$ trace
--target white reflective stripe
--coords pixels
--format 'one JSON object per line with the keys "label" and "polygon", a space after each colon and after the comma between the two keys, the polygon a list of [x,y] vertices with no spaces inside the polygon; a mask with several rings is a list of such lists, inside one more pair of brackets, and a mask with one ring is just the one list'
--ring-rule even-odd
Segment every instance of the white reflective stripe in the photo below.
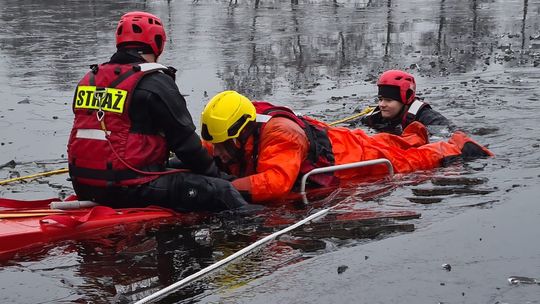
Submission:
{"label": "white reflective stripe", "polygon": [[256,120],[254,121],[258,122],[265,123],[269,121],[272,117],[273,116],[261,114],[257,114],[256,116]]}
{"label": "white reflective stripe", "polygon": [[154,70],[168,69],[167,67],[161,64],[157,63],[143,63],[138,65],[140,67],[142,72],[144,72]]}
{"label": "white reflective stripe", "polygon": [[411,105],[409,108],[408,113],[410,113],[414,115],[416,115],[418,111],[424,104],[424,102],[417,100],[415,100]]}
{"label": "white reflective stripe", "polygon": [[[97,129],[78,129],[76,134],[76,138],[90,139],[101,140],[107,140],[105,136],[105,132],[103,130]],[[110,131],[107,131],[107,135],[110,135]]]}

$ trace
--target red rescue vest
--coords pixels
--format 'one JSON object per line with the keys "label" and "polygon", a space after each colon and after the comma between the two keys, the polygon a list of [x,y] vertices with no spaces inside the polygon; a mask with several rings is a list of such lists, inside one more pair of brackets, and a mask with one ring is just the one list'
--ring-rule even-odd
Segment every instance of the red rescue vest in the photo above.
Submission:
{"label": "red rescue vest", "polygon": [[97,186],[107,186],[136,185],[146,183],[159,176],[139,174],[129,167],[145,171],[161,171],[168,155],[168,151],[164,137],[158,134],[139,134],[131,131],[132,122],[129,116],[129,110],[133,93],[138,83],[145,74],[167,70],[165,66],[155,63],[131,64],[106,64],[92,66],[92,71],[88,72],[78,84],[73,101],[74,122],[68,144],[68,158],[70,175],[72,179],[78,183]]}

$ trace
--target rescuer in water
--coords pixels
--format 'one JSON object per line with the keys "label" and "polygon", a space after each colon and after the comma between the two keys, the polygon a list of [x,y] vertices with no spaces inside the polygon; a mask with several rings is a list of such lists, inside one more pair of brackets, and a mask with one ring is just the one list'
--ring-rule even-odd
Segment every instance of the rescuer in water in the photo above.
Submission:
{"label": "rescuer in water", "polygon": [[451,121],[435,110],[427,103],[416,97],[416,82],[414,76],[406,72],[399,70],[388,70],[381,74],[377,82],[378,92],[378,105],[374,110],[361,118],[360,122],[364,125],[368,126],[378,131],[400,135],[411,123],[417,121],[426,126],[431,135],[440,135],[445,131],[455,131],[456,127]]}

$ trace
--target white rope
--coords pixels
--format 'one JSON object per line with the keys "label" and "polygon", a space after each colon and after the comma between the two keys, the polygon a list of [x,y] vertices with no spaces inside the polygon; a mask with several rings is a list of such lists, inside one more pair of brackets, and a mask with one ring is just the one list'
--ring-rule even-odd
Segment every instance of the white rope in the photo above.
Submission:
{"label": "white rope", "polygon": [[337,206],[336,204],[335,206],[321,210],[292,225],[265,237],[233,254],[189,276],[142,299],[136,302],[135,304],[149,303],[160,298],[170,294],[187,284],[190,283],[220,267],[227,264],[236,259],[250,253],[258,247],[274,239],[279,236],[322,216],[326,215],[329,211]]}

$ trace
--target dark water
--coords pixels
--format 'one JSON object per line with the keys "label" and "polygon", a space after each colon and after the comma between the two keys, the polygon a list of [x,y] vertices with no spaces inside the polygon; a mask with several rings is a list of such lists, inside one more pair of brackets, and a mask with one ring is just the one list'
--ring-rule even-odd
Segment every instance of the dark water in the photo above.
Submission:
{"label": "dark water", "polygon": [[[537,286],[508,290],[504,283],[508,275],[540,276],[540,249],[535,233],[493,236],[497,244],[524,238],[522,242],[512,243],[517,252],[529,252],[506,264],[507,272],[486,271],[485,277],[498,281],[484,284],[494,292],[475,291],[475,279],[482,280],[484,268],[465,268],[461,284],[472,298],[463,297],[461,288],[437,298],[437,289],[408,283],[407,271],[392,271],[382,260],[366,268],[356,267],[351,262],[365,260],[365,250],[376,256],[386,250],[398,251],[409,242],[429,252],[433,245],[446,250],[441,256],[454,256],[456,263],[467,260],[468,250],[460,251],[460,245],[475,229],[472,223],[460,219],[477,215],[496,227],[501,223],[530,232],[538,230],[538,223],[529,220],[540,212],[536,205],[526,205],[529,217],[504,211],[514,202],[535,201],[540,179],[540,67],[540,2],[531,0],[451,1],[237,1],[21,1],[5,0],[0,3],[0,105],[0,165],[15,160],[15,166],[1,166],[0,179],[65,167],[65,145],[72,121],[70,106],[74,86],[90,64],[106,61],[114,50],[114,29],[119,16],[129,10],[146,10],[162,17],[169,36],[162,62],[179,68],[177,82],[197,123],[207,98],[225,89],[235,89],[255,99],[266,99],[330,121],[349,115],[355,107],[371,104],[376,94],[375,79],[381,71],[391,68],[407,69],[417,77],[419,95],[482,143],[488,144],[497,157],[396,178],[392,183],[357,186],[345,189],[326,202],[344,201],[346,207],[385,211],[413,211],[422,214],[421,218],[405,221],[420,230],[409,234],[404,226],[399,238],[385,239],[387,233],[371,239],[356,235],[341,238],[313,231],[313,248],[294,249],[286,240],[272,245],[217,274],[192,285],[164,302],[273,302],[271,295],[291,303],[328,303],[340,285],[348,287],[344,302],[400,302],[399,298],[420,303],[494,303],[498,301],[538,303],[540,290]],[[236,251],[272,229],[265,228],[261,218],[240,219],[223,215],[193,228],[170,227],[131,237],[131,243],[119,248],[123,235],[112,237],[112,244],[68,243],[53,247],[39,255],[14,260],[0,268],[0,294],[6,303],[91,303],[129,302],[146,295]],[[63,175],[0,187],[0,196],[29,199],[64,196],[73,191]],[[372,275],[373,282],[366,291],[351,284],[355,277],[340,276],[325,288],[306,288],[325,281],[324,269],[338,267],[332,261],[350,265],[345,274]],[[445,247],[425,241],[458,232],[455,246]],[[497,259],[488,254],[476,254],[477,264],[497,268]],[[429,281],[436,275],[422,268],[420,281]],[[270,288],[266,281],[283,281],[287,287]],[[297,276],[273,274],[288,268]],[[502,253],[508,262],[513,253]],[[395,257],[392,261],[411,266]],[[288,213],[278,208],[271,213]],[[315,250],[322,241],[324,249]]]}

